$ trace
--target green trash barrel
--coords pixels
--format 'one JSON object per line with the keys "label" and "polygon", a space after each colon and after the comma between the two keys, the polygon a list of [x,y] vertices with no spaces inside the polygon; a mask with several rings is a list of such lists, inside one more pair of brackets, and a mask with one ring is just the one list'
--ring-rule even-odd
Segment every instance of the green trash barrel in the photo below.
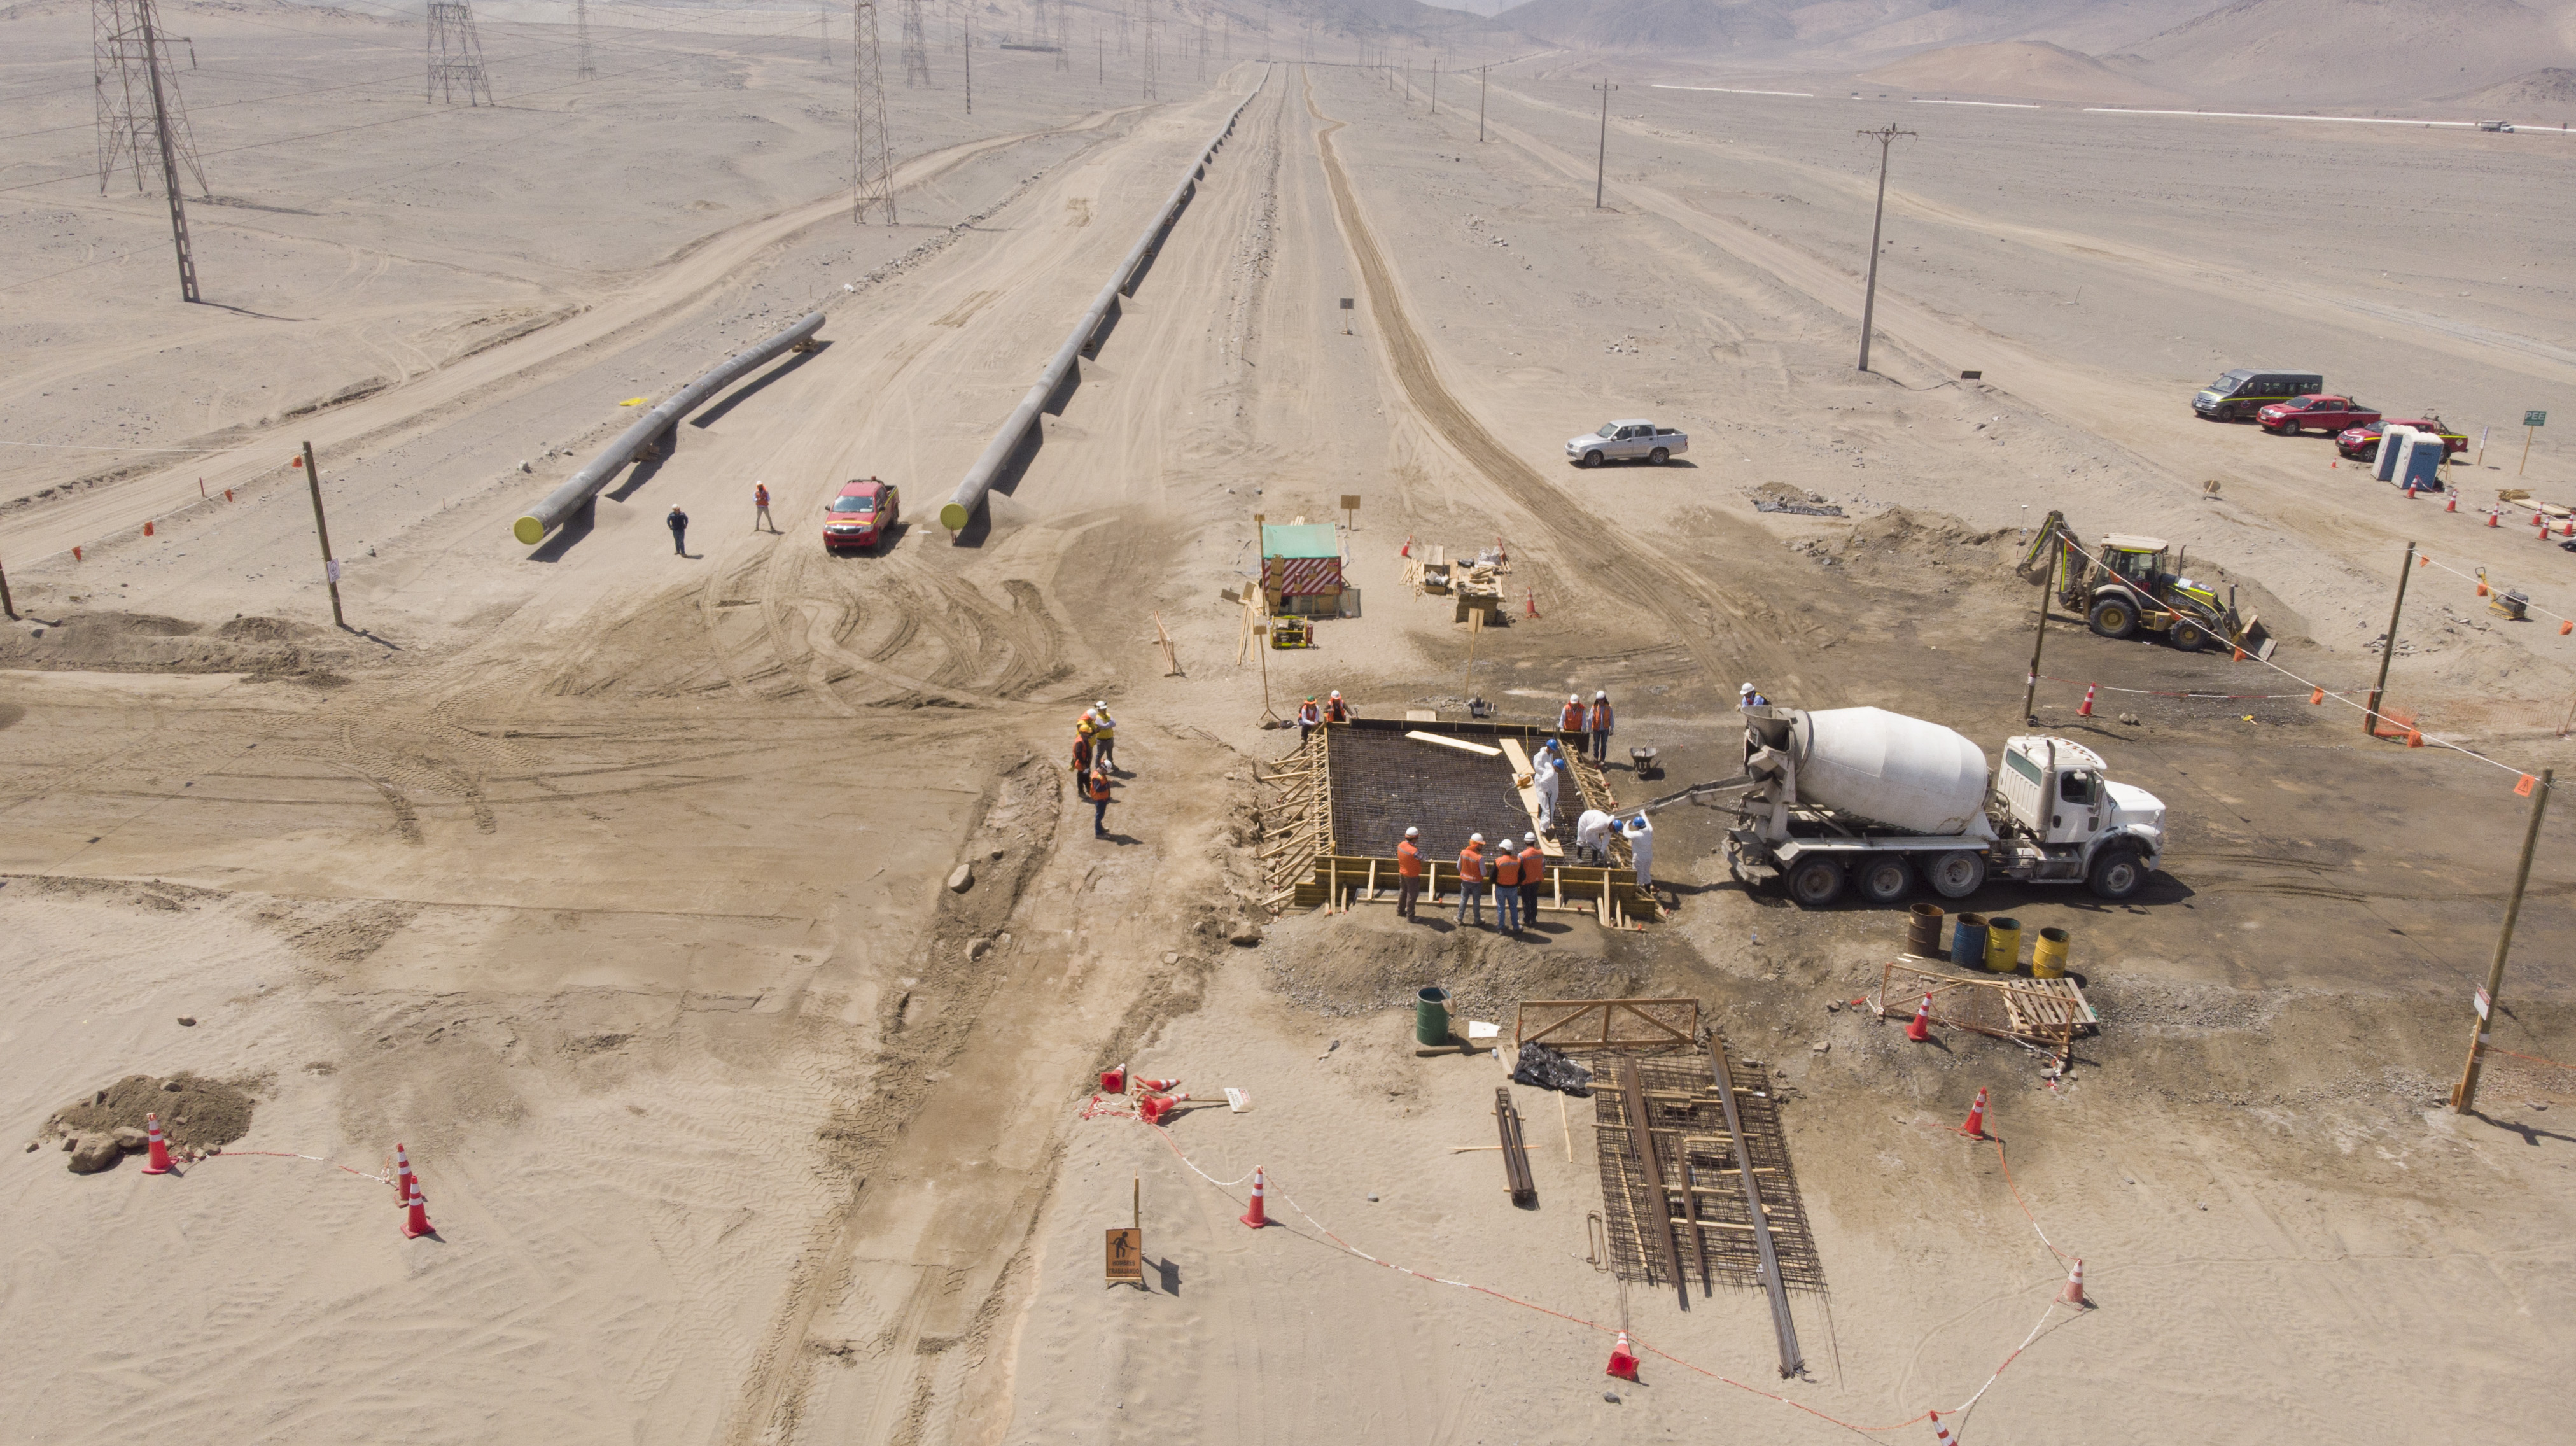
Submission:
{"label": "green trash barrel", "polygon": [[1451,993],[1438,985],[1420,988],[1417,998],[1416,1039],[1422,1046],[1440,1046],[1449,1042],[1451,1035],[1449,1006]]}

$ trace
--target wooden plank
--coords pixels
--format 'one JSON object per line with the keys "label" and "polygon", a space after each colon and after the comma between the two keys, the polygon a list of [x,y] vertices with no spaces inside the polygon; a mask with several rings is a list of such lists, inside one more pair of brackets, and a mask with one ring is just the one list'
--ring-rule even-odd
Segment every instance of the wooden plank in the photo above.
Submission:
{"label": "wooden plank", "polygon": [[1626,1117],[1631,1127],[1627,1135],[1639,1158],[1647,1195],[1651,1200],[1657,1226],[1651,1239],[1675,1285],[1680,1306],[1686,1313],[1690,1306],[1687,1277],[1682,1272],[1670,1204],[1634,1059],[1622,1060],[1618,1075]]}
{"label": "wooden plank", "polygon": [[1407,739],[1440,745],[1486,757],[1497,757],[1503,752],[1500,748],[1479,744],[1463,739],[1430,733],[1420,730],[1411,730],[1404,735]]}
{"label": "wooden plank", "polygon": [[1406,709],[1403,715],[1403,721],[1410,722],[1436,722],[1438,718],[1437,710],[1413,709]]}
{"label": "wooden plank", "polygon": [[[1531,822],[1533,834],[1539,840],[1544,858],[1561,860],[1564,852],[1562,844],[1541,832],[1541,796],[1533,784],[1515,786]],[[1499,744],[1507,763],[1513,768],[1516,780],[1521,774],[1535,776],[1532,762],[1519,739],[1503,738]]]}

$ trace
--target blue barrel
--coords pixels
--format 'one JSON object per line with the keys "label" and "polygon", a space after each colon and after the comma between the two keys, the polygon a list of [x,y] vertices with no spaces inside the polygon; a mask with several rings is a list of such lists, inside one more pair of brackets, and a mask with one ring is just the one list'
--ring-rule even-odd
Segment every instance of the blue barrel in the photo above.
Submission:
{"label": "blue barrel", "polygon": [[1959,966],[1981,970],[1985,969],[1989,934],[1987,917],[1977,913],[1962,913],[1957,915],[1950,954],[1951,961]]}

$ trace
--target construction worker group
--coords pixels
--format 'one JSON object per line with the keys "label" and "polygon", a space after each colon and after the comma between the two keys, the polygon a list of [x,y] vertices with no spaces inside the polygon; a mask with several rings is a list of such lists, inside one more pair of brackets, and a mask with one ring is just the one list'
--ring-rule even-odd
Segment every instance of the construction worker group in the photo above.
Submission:
{"label": "construction worker group", "polygon": [[[1494,898],[1496,926],[1506,932],[1519,932],[1533,926],[1547,872],[1544,855],[1537,834],[1520,843],[1507,836],[1490,853],[1483,834],[1474,832],[1456,858],[1459,887],[1457,923],[1485,927],[1483,901],[1489,890]],[[1398,847],[1398,913],[1401,918],[1418,919],[1417,904],[1425,886],[1426,867],[1418,827],[1408,827]]]}
{"label": "construction worker group", "polygon": [[1105,701],[1098,701],[1077,720],[1072,755],[1072,770],[1082,790],[1082,797],[1095,807],[1095,838],[1109,838],[1105,825],[1106,810],[1113,800],[1113,772],[1116,722]]}

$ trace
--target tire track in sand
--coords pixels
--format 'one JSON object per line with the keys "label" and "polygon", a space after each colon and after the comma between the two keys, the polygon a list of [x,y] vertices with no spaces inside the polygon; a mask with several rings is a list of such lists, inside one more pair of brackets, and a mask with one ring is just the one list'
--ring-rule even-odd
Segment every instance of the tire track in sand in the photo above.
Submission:
{"label": "tire track in sand", "polygon": [[[1494,437],[1440,380],[1436,362],[1409,315],[1381,250],[1364,218],[1333,143],[1333,134],[1348,124],[1321,113],[1306,81],[1306,109],[1323,126],[1317,135],[1318,152],[1338,217],[1396,380],[1409,403],[1501,498],[1528,503],[1526,510],[1573,571],[1607,577],[1631,604],[1658,617],[1691,654],[1714,687],[1726,693],[1728,680],[1746,676],[1787,676],[1796,670],[1786,650],[1757,641],[1747,624],[1769,609],[1647,556],[1604,523],[1564,499],[1560,491]],[[1724,652],[1716,644],[1712,622],[1720,616],[1737,625]],[[1707,619],[1689,615],[1693,604]]]}

